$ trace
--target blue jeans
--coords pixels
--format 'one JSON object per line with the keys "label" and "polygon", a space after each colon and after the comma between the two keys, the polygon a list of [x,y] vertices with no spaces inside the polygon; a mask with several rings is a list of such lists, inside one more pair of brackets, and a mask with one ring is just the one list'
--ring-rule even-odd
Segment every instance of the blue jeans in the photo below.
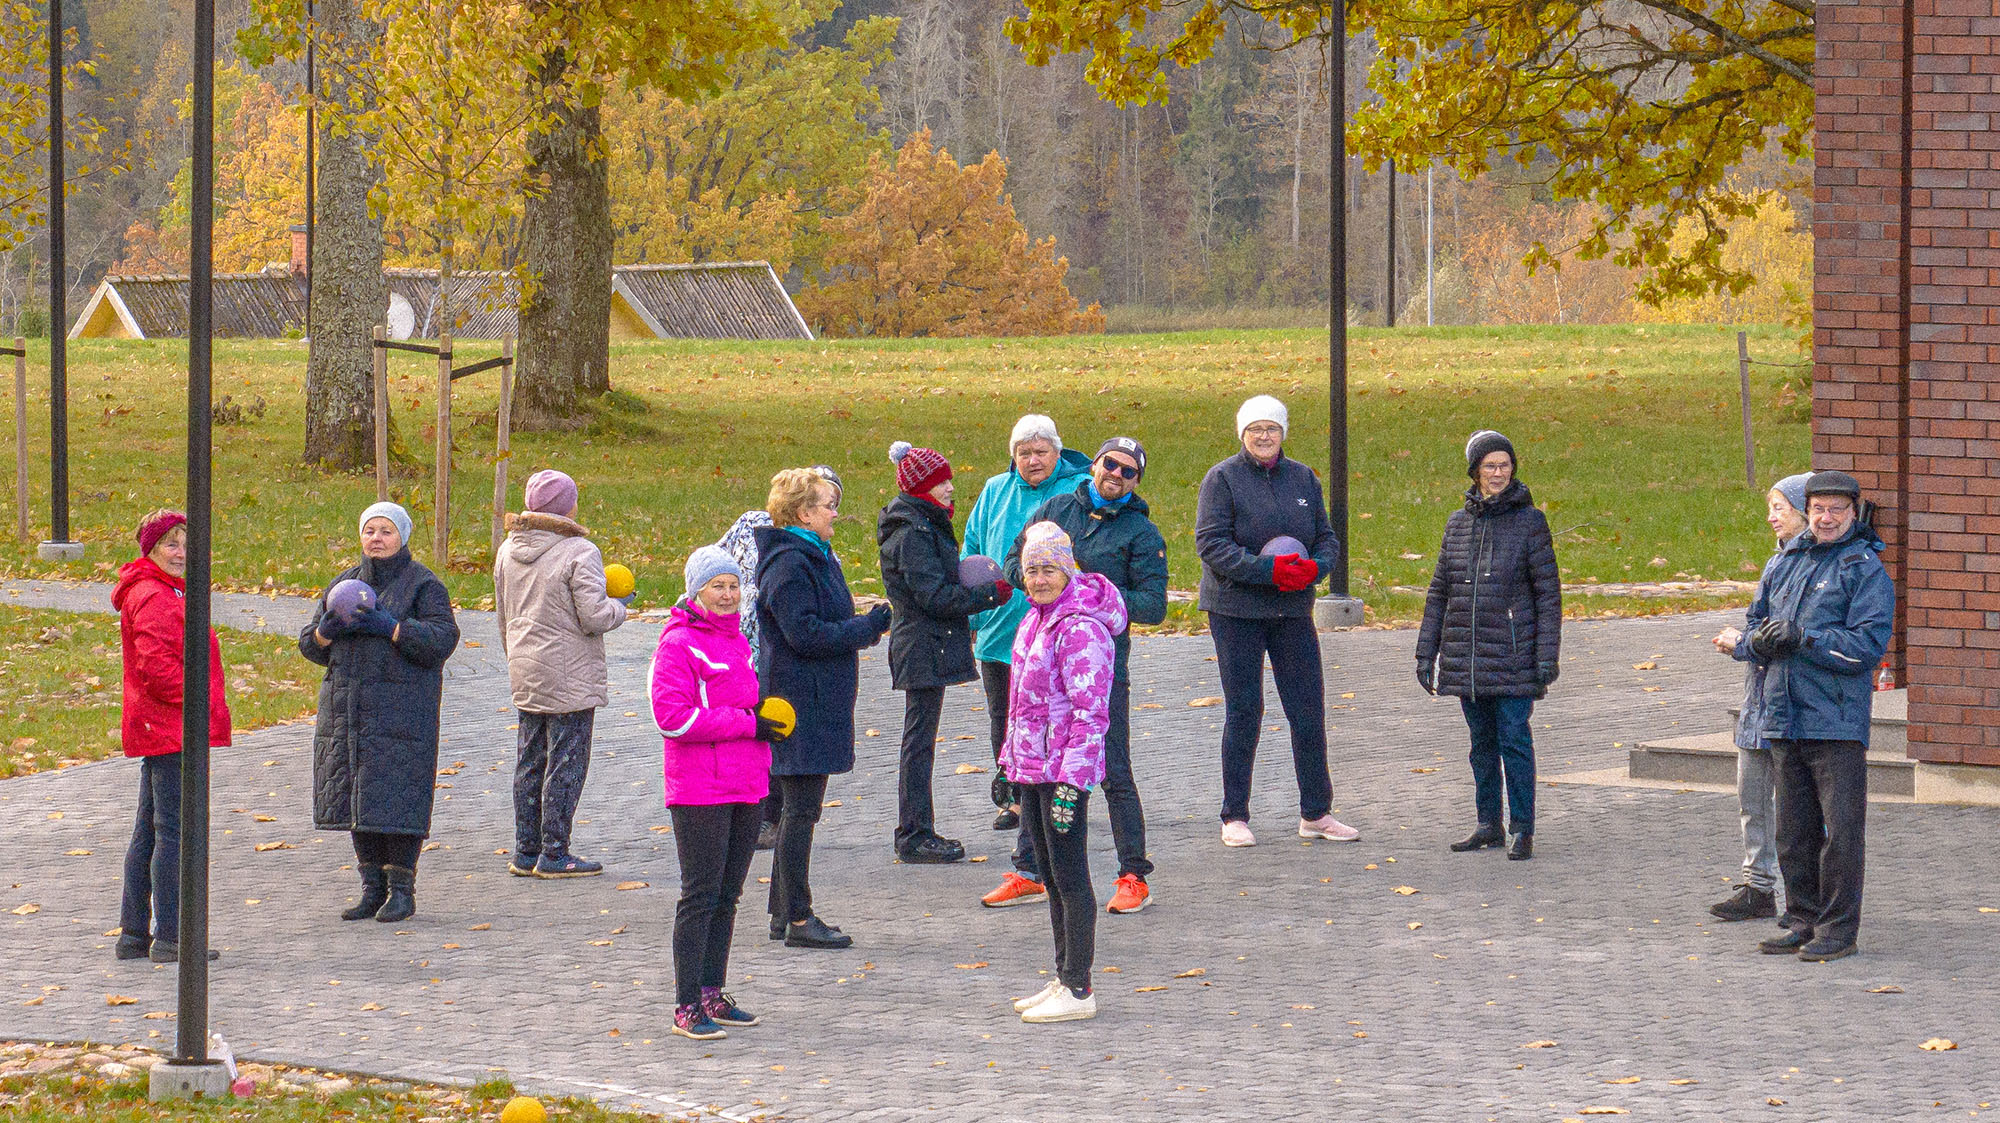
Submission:
{"label": "blue jeans", "polygon": [[1474,779],[1477,816],[1480,824],[1498,826],[1502,823],[1502,793],[1503,775],[1510,829],[1515,833],[1532,834],[1534,829],[1534,790],[1535,770],[1530,719],[1535,701],[1530,697],[1489,697],[1477,699],[1461,698],[1463,712],[1469,728],[1471,745],[1469,759]]}
{"label": "blue jeans", "polygon": [[553,860],[568,856],[572,825],[588,770],[595,709],[564,713],[519,712],[518,755],[514,781],[516,832],[515,855],[530,858],[545,854]]}
{"label": "blue jeans", "polygon": [[181,754],[177,752],[141,758],[141,784],[134,830],[125,860],[119,944],[142,949],[149,948],[154,934],[170,943],[178,943],[181,818]]}

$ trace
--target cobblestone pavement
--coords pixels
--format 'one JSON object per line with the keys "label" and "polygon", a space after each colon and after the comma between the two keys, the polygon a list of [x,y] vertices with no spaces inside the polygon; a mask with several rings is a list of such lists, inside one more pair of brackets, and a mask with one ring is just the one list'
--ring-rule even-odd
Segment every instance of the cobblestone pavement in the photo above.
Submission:
{"label": "cobblestone pavement", "polygon": [[[701,1045],[670,1036],[670,926],[678,875],[659,793],[658,740],[639,703],[656,622],[635,622],[612,637],[614,702],[603,714],[575,846],[610,867],[603,878],[543,883],[505,874],[513,732],[488,616],[464,614],[469,647],[453,659],[434,844],[421,865],[418,916],[397,927],[335,919],[356,890],[347,838],[310,829],[308,727],[267,729],[215,754],[213,1024],[244,1054],[426,1080],[477,1079],[502,1070],[526,1086],[667,1108],[800,1120],[1292,1119],[1557,1120],[1612,1106],[1638,1119],[1961,1119],[1999,1098],[2000,976],[1993,967],[2000,902],[1995,810],[1875,804],[1862,956],[1826,966],[1755,954],[1767,926],[1715,924],[1706,913],[1738,868],[1734,799],[1718,793],[1542,785],[1536,861],[1444,851],[1473,824],[1458,708],[1413,684],[1410,632],[1325,634],[1338,816],[1364,831],[1357,845],[1299,841],[1283,733],[1268,734],[1252,810],[1262,846],[1227,851],[1216,842],[1218,707],[1189,704],[1218,693],[1206,638],[1140,638],[1134,655],[1135,743],[1159,904],[1140,914],[1100,918],[1095,1021],[1023,1026],[1005,1004],[1042,984],[1052,948],[1043,905],[985,911],[976,900],[1006,870],[1009,839],[989,830],[988,775],[955,771],[990,762],[975,688],[950,693],[938,760],[939,824],[987,862],[904,868],[890,854],[900,697],[887,690],[883,650],[864,662],[859,769],[832,782],[812,871],[821,914],[857,937],[850,952],[791,950],[765,939],[761,886],[750,885],[734,948],[731,990],[766,1023]],[[15,858],[0,898],[0,930],[0,1036],[171,1043],[174,971],[111,959],[120,867],[137,782],[133,762],[113,760],[0,784],[0,841]],[[1729,614],[1571,623],[1561,682],[1535,716],[1544,775],[1610,768],[1640,738],[1722,728],[1741,679],[1704,641]],[[1116,871],[1102,812],[1090,822],[1101,899]],[[254,598],[272,628],[297,618],[297,603]],[[1956,1052],[1918,1049],[1933,1036],[1959,1041]]]}

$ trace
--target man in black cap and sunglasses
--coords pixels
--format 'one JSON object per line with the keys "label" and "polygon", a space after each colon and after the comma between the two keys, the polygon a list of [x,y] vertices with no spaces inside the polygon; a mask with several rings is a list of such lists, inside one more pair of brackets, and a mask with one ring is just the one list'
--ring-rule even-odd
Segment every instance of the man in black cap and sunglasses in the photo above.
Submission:
{"label": "man in black cap and sunglasses", "polygon": [[[1103,575],[1121,592],[1131,624],[1158,624],[1165,620],[1168,574],[1164,540],[1136,490],[1147,466],[1144,446],[1132,437],[1113,437],[1103,443],[1092,463],[1090,478],[1070,493],[1049,499],[1030,515],[1027,526],[1044,521],[1055,522],[1071,537],[1079,570]],[[1107,911],[1118,913],[1137,912],[1152,900],[1146,880],[1153,868],[1146,856],[1143,811],[1132,775],[1129,720],[1130,691],[1129,670],[1130,637],[1128,632],[1115,636],[1115,670],[1109,703],[1110,726],[1105,739],[1106,769],[1103,790],[1119,860],[1119,877]],[[1021,832],[1013,861],[1019,875],[1040,882],[1040,868],[1029,834]],[[1020,584],[1023,532],[1012,544],[1004,563],[1009,582]]]}

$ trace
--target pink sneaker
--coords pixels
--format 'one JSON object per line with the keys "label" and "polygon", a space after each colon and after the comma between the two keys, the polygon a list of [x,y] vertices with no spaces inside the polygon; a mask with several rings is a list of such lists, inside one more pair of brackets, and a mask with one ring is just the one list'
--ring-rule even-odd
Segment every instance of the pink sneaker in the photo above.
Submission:
{"label": "pink sneaker", "polygon": [[1315,820],[1300,819],[1298,835],[1303,838],[1319,838],[1333,841],[1348,842],[1357,841],[1360,837],[1360,833],[1357,829],[1337,821],[1330,813]]}
{"label": "pink sneaker", "polygon": [[1240,821],[1226,821],[1221,827],[1221,842],[1228,847],[1248,847],[1256,845],[1256,840],[1247,823]]}

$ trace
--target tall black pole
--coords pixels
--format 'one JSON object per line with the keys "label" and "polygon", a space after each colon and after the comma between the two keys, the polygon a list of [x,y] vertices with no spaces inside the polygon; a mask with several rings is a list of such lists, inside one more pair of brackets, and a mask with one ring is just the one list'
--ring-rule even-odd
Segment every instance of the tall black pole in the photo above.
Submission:
{"label": "tall black pole", "polygon": [[1392,158],[1387,163],[1387,236],[1385,302],[1385,326],[1392,328],[1396,326],[1397,306],[1396,297],[1397,283],[1397,168]]}
{"label": "tall black pole", "polygon": [[186,494],[188,524],[183,677],[180,949],[176,1064],[207,1064],[208,1011],[209,733],[209,658],[211,550],[211,458],[213,146],[214,124],[214,0],[196,0],[193,81],[189,338],[188,439]]}
{"label": "tall black pole", "polygon": [[1346,20],[1343,0],[1331,4],[1332,32],[1329,43],[1330,154],[1329,173],[1329,472],[1326,485],[1329,522],[1341,545],[1340,559],[1331,576],[1331,594],[1342,597],[1348,596],[1351,547],[1349,540],[1349,486],[1347,420],[1346,228],[1345,73]]}
{"label": "tall black pole", "polygon": [[65,162],[63,17],[61,0],[49,0],[48,83],[49,190],[47,221],[50,261],[49,285],[51,470],[51,544],[61,545],[70,542],[67,447],[66,324]]}

